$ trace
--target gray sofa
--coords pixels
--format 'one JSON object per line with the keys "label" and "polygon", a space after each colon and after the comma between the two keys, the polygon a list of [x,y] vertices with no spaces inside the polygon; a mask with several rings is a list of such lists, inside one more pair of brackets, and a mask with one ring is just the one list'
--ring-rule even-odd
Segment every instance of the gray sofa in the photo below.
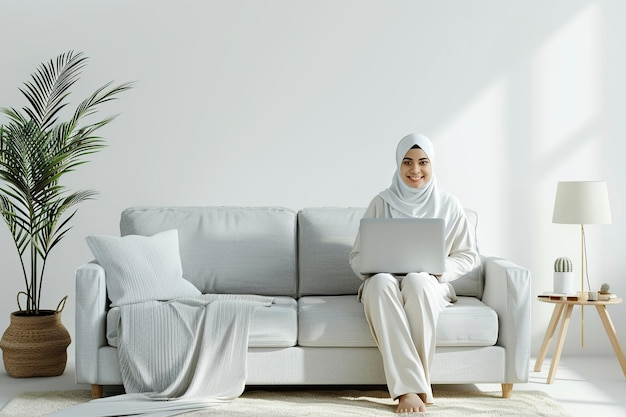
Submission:
{"label": "gray sofa", "polygon": [[[122,235],[136,234],[147,236],[170,229],[178,229],[183,275],[204,293],[223,293],[267,295],[275,297],[276,303],[270,307],[258,309],[252,318],[248,354],[248,385],[354,385],[385,384],[381,358],[373,340],[356,293],[361,283],[349,266],[348,255],[353,243],[364,208],[307,208],[298,212],[278,207],[135,207],[122,212],[120,227]],[[530,275],[527,270],[503,259],[482,256],[482,266],[454,282],[459,301],[442,312],[437,326],[437,347],[431,376],[432,384],[502,383],[503,397],[509,397],[514,383],[527,382],[530,351]],[[76,382],[91,384],[94,397],[101,396],[103,385],[122,385],[116,350],[119,311],[109,306],[106,289],[106,271],[94,261],[77,268],[76,274]],[[467,211],[474,223],[474,213]]]}

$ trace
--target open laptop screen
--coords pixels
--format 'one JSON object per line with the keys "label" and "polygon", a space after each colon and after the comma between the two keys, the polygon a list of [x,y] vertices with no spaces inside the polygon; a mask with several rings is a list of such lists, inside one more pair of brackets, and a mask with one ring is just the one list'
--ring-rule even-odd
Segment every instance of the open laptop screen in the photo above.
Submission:
{"label": "open laptop screen", "polygon": [[366,218],[361,220],[359,229],[361,249],[361,274],[385,273],[404,274],[412,272],[425,272],[435,275],[445,273],[444,232],[444,220],[440,218],[413,218],[399,219],[377,218]]}

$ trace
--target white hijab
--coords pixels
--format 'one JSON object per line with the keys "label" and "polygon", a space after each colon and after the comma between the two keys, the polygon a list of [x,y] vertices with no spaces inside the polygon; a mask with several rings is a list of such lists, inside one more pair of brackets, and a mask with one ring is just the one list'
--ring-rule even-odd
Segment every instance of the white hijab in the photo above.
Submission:
{"label": "white hijab", "polygon": [[[446,217],[446,204],[442,204],[442,196],[437,186],[435,175],[435,154],[432,142],[424,135],[416,133],[412,133],[404,137],[397,146],[396,155],[397,169],[394,175],[391,186],[379,194],[381,198],[387,202],[390,208],[392,218],[413,217],[425,217],[429,218],[438,217]],[[405,184],[400,173],[400,167],[406,154],[414,145],[419,146],[430,160],[432,170],[432,174],[429,182],[418,188],[412,188]]]}

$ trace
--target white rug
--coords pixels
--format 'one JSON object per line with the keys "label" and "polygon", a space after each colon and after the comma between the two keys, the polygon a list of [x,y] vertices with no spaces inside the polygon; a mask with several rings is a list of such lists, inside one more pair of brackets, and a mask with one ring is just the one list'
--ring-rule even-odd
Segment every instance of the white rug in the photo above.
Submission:
{"label": "white rug", "polygon": [[[200,412],[194,412],[180,415],[186,417],[223,416],[243,416],[247,417],[260,416],[292,417],[303,416],[317,417],[321,416],[342,417],[396,416],[394,402],[388,396],[386,391],[379,390],[367,391],[352,390],[334,391],[304,390],[288,391],[261,391],[251,390],[228,405]],[[479,417],[516,416],[541,417],[569,417],[568,413],[558,403],[545,393],[538,391],[514,391],[511,398],[502,400],[500,392],[455,392],[435,391],[436,404],[427,407],[426,416],[451,417],[475,416]],[[37,417],[90,400],[90,391],[73,391],[31,392],[22,394],[8,403],[0,413],[0,417]]]}

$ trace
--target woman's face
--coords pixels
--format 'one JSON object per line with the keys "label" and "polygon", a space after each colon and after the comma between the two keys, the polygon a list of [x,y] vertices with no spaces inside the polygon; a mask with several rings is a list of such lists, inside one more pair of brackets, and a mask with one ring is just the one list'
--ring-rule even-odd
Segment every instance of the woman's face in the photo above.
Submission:
{"label": "woman's face", "polygon": [[422,149],[412,148],[407,152],[402,161],[400,169],[400,174],[405,184],[412,188],[418,188],[428,183],[432,175],[432,167],[429,159]]}

